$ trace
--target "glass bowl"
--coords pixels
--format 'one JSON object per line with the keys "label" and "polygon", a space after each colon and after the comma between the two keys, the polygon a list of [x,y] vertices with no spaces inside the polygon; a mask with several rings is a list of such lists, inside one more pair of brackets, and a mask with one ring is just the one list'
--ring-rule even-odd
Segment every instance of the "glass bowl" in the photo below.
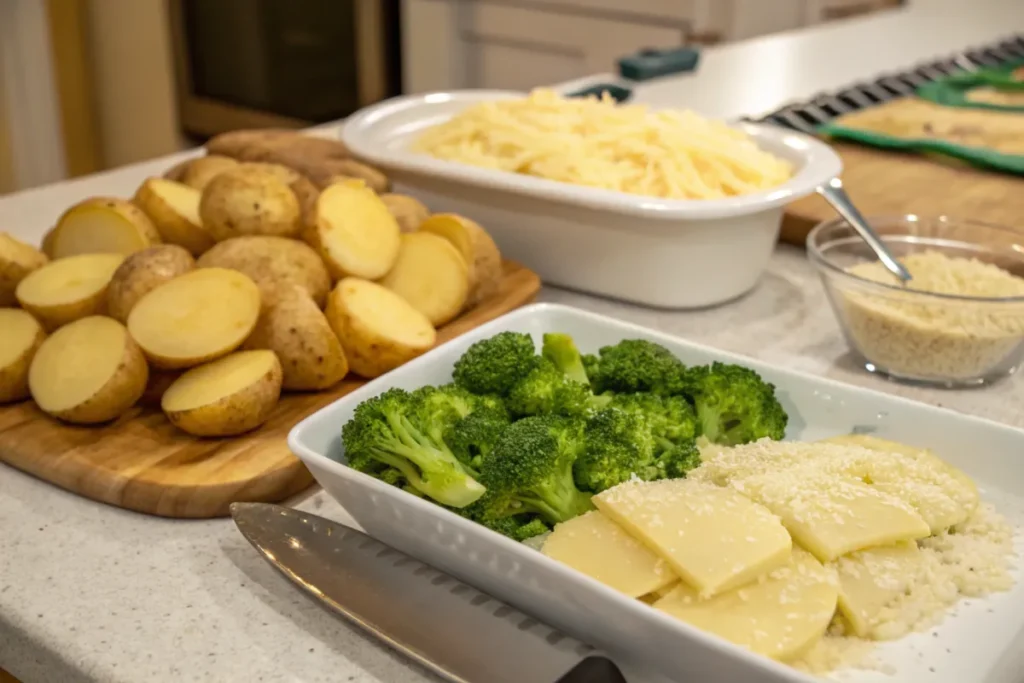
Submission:
{"label": "glass bowl", "polygon": [[[1014,372],[1024,360],[1024,296],[984,297],[929,293],[901,286],[893,276],[890,284],[852,275],[846,269],[861,263],[877,261],[875,255],[844,220],[837,219],[818,224],[807,237],[807,254],[817,269],[834,312],[850,348],[867,370],[904,381],[947,387],[977,386],[989,383]],[[868,220],[898,259],[917,252],[936,251],[947,256],[974,259],[997,266],[1024,279],[1024,234],[1005,227],[944,217],[904,216],[868,216]]]}

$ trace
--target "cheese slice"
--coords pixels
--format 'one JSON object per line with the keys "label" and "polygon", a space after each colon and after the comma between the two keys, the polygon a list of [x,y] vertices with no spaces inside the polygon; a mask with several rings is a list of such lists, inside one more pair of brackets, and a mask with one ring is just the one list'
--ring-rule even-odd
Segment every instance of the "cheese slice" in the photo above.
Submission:
{"label": "cheese slice", "polygon": [[870,639],[874,628],[881,621],[884,610],[902,595],[922,577],[924,564],[916,543],[909,542],[895,545],[864,550],[839,558],[834,564],[839,581],[838,607],[856,636]]}
{"label": "cheese slice", "polygon": [[826,443],[857,446],[883,456],[860,458],[856,472],[850,472],[873,486],[908,502],[925,519],[934,534],[966,521],[976,508],[979,500],[977,488],[968,475],[942,460],[931,451],[865,434],[851,434],[825,439]]}
{"label": "cheese slice", "polygon": [[791,538],[777,517],[735,490],[685,479],[648,482],[630,481],[603,492],[592,499],[598,509],[667,561],[677,575],[702,594],[710,596],[751,581],[760,575],[785,565],[790,558]]}
{"label": "cheese slice", "polygon": [[798,657],[816,644],[825,633],[836,609],[838,590],[834,572],[820,564],[810,553],[794,547],[790,564],[752,583],[709,598],[701,599],[693,589],[683,584],[654,604],[655,608],[692,625],[763,655],[783,661]]}
{"label": "cheese slice", "polygon": [[557,525],[542,547],[543,553],[633,598],[652,593],[677,581],[666,562],[628,534],[619,526],[598,511],[592,511]]}
{"label": "cheese slice", "polygon": [[929,526],[913,508],[905,502],[876,489],[856,479],[843,477],[821,469],[816,462],[803,466],[795,466],[779,472],[754,476],[736,481],[731,484],[778,515],[795,541],[815,555],[821,562],[828,562],[842,555],[862,549],[926,537],[931,533]]}

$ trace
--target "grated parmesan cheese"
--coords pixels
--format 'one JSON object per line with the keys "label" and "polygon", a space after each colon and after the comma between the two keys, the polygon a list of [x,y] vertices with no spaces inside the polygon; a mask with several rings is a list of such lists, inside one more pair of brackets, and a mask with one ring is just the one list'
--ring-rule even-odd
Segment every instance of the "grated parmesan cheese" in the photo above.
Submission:
{"label": "grated parmesan cheese", "polygon": [[790,164],[759,148],[744,132],[688,111],[652,111],[641,105],[618,105],[611,97],[563,98],[553,91],[541,89],[522,99],[490,101],[471,106],[450,120],[426,131],[414,144],[413,149],[438,158],[574,184],[641,195],[680,199],[719,199],[760,191],[780,185],[792,176]]}
{"label": "grated parmesan cheese", "polygon": [[[910,378],[968,381],[994,371],[1017,351],[1024,334],[1024,306],[1018,303],[981,302],[929,299],[907,292],[867,293],[852,288],[842,292],[836,303],[851,341],[866,359],[888,372]],[[917,292],[996,299],[1024,296],[1024,280],[996,266],[973,259],[950,257],[935,250],[911,254],[902,261],[913,277],[906,287]],[[882,284],[898,284],[880,262],[866,262],[848,268],[850,274]]]}

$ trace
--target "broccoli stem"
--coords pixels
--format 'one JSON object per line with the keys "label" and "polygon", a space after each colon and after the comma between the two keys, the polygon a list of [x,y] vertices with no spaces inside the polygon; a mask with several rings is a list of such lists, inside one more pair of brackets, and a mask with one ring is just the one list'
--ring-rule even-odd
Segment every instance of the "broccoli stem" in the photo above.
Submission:
{"label": "broccoli stem", "polygon": [[542,356],[550,361],[565,375],[571,379],[586,385],[590,384],[580,353],[570,335],[557,333],[548,333],[543,336]]}

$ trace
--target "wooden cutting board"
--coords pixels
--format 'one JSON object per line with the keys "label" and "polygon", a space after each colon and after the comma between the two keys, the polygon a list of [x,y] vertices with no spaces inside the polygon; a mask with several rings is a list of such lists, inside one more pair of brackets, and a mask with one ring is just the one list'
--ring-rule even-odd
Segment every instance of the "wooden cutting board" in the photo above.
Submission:
{"label": "wooden cutting board", "polygon": [[[314,481],[299,459],[289,452],[285,440],[290,429],[303,418],[366,383],[360,378],[349,378],[329,392],[283,395],[275,414],[263,427],[247,435],[228,439],[200,439],[180,432],[157,410],[137,407],[114,423],[101,427],[79,427],[60,423],[42,413],[29,401],[0,409],[0,461],[88,498],[144,513],[177,518],[206,518],[227,516],[229,503],[237,501],[278,502],[309,487]],[[503,283],[496,294],[439,330],[439,344],[532,301],[540,289],[540,278],[532,271],[514,262],[506,262]]]}
{"label": "wooden cutting board", "polygon": [[[913,213],[924,215],[943,215],[1014,227],[1024,232],[1024,178],[981,170],[942,158],[891,152],[868,147],[839,143],[833,146],[842,157],[844,165],[842,177],[850,197],[866,215],[899,215]],[[785,242],[804,246],[807,235],[816,224],[836,216],[822,198],[815,195],[798,201],[787,207],[780,239]]]}

